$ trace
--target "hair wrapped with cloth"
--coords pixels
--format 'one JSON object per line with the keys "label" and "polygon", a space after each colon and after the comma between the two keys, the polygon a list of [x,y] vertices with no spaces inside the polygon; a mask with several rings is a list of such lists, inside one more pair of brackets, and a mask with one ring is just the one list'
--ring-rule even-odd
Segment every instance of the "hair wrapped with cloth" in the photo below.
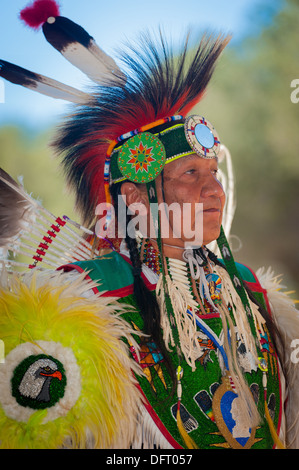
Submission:
{"label": "hair wrapped with cloth", "polygon": [[109,144],[125,133],[163,118],[178,114],[184,117],[201,99],[211,78],[217,60],[230,38],[222,36],[204,36],[196,47],[191,48],[189,33],[185,39],[180,52],[178,52],[168,44],[161,33],[156,39],[146,32],[140,38],[139,44],[124,50],[120,57],[125,77],[118,76],[107,85],[94,89],[91,100],[87,105],[76,107],[74,113],[61,127],[54,144],[58,153],[63,155],[63,165],[68,183],[75,189],[77,206],[81,214],[83,222],[88,225],[93,224],[96,205],[105,201],[103,178],[105,160]]}

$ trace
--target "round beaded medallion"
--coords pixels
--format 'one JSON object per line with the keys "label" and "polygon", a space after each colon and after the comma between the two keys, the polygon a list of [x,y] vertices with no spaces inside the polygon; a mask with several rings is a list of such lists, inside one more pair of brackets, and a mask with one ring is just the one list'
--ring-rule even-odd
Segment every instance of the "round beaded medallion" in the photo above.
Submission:
{"label": "round beaded medallion", "polygon": [[203,158],[215,158],[219,152],[220,146],[220,142],[217,134],[212,124],[203,117],[194,115],[196,116],[190,116],[185,122],[185,132],[187,140],[194,151],[198,155]]}
{"label": "round beaded medallion", "polygon": [[143,132],[132,137],[124,143],[119,153],[118,164],[121,174],[131,181],[138,183],[146,183],[155,179],[162,172],[166,159],[166,155],[164,146],[158,138],[152,134],[147,132]]}
{"label": "round beaded medallion", "polygon": [[5,367],[0,367],[0,413],[2,408],[8,418],[18,422],[27,422],[34,413],[43,410],[48,410],[43,423],[54,420],[59,417],[67,415],[80,397],[81,389],[81,373],[75,357],[71,349],[63,346],[58,342],[38,340],[34,343],[25,342],[20,344],[11,350],[5,357]]}
{"label": "round beaded medallion", "polygon": [[44,409],[52,406],[63,397],[66,384],[66,377],[63,365],[56,358],[42,354],[29,356],[22,361],[16,368],[11,381],[12,385],[12,394],[21,406],[27,406],[34,409]]}

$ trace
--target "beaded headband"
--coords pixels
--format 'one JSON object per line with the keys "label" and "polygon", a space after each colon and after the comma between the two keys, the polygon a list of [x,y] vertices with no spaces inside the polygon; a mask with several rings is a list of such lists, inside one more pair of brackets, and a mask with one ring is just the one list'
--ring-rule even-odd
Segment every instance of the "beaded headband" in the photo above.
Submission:
{"label": "beaded headband", "polygon": [[[155,122],[148,125],[122,135],[116,140],[112,142],[108,150],[104,172],[104,177],[106,197],[106,201],[110,203],[109,192],[109,185],[127,180],[137,183],[148,183],[156,178],[161,172],[167,163],[194,153],[203,158],[208,159],[217,157],[220,146],[220,142],[217,134],[211,123],[201,116],[193,115],[184,120],[183,116],[176,115]],[[158,128],[167,123],[173,124],[158,132]]]}

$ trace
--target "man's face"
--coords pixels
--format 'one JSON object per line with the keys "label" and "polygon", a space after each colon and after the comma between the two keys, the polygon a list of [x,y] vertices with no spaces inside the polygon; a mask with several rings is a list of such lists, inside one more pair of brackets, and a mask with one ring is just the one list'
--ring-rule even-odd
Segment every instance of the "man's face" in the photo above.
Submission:
{"label": "man's face", "polygon": [[[190,239],[184,230],[184,226],[189,225],[192,232],[197,225],[196,220],[200,215],[203,225],[203,236],[202,243],[207,244],[218,238],[222,221],[223,208],[225,203],[225,195],[222,187],[217,178],[218,164],[217,159],[203,159],[194,154],[186,157],[180,158],[172,162],[165,165],[163,179],[164,197],[162,191],[162,179],[160,175],[157,179],[157,189],[159,202],[163,201],[168,205],[176,203],[180,206],[181,210],[176,213],[175,211],[169,213],[169,223],[173,233],[167,242],[180,246],[186,244]],[[180,225],[180,239],[172,238]],[[196,203],[200,203],[200,213],[196,208]],[[191,212],[182,210],[189,205]]]}

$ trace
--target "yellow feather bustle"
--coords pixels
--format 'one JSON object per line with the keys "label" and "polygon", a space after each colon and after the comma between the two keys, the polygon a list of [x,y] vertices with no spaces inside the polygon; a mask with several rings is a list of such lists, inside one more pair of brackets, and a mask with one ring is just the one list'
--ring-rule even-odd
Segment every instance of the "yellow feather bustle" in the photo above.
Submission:
{"label": "yellow feather bustle", "polygon": [[[0,289],[0,338],[4,346],[5,355],[4,361],[0,361],[0,448],[7,448],[90,448],[127,448],[133,440],[136,426],[136,417],[141,401],[136,385],[133,373],[140,373],[135,362],[130,361],[125,343],[120,339],[127,338],[135,344],[131,331],[121,317],[122,309],[116,301],[97,296],[86,298],[81,295],[91,287],[81,276],[75,283],[66,283],[63,274],[54,273],[51,279],[47,279],[40,275],[30,275],[20,278],[16,275],[10,282],[10,286]],[[11,381],[17,367],[31,353],[57,357],[63,364],[66,377],[65,395],[53,406],[43,409],[32,409],[17,402],[12,390]]]}

